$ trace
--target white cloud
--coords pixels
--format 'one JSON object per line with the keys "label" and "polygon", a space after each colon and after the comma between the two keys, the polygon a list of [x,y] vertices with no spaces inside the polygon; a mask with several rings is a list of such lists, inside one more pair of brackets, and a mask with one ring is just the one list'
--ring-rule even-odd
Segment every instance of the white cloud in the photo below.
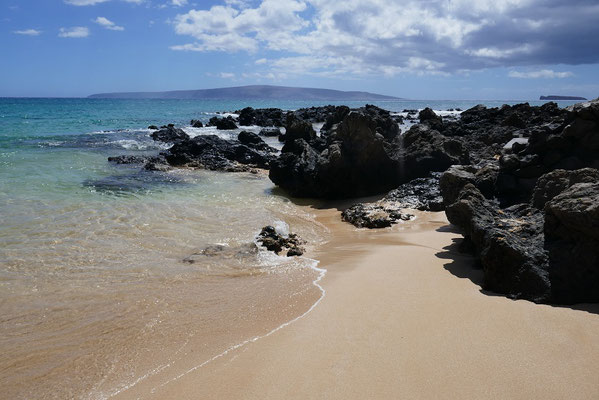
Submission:
{"label": "white cloud", "polygon": [[[207,51],[216,50],[233,52],[243,50],[252,52],[256,50],[261,42],[268,42],[277,37],[285,37],[288,33],[298,31],[307,26],[308,22],[299,17],[297,13],[305,10],[306,4],[297,0],[263,0],[261,4],[256,8],[239,9],[231,6],[214,6],[208,10],[192,10],[185,14],[178,15],[175,20],[175,30],[178,34],[191,36],[200,41],[192,45],[187,45],[187,50]],[[176,50],[183,46],[175,46]]]}
{"label": "white cloud", "polygon": [[187,5],[188,1],[189,0],[171,0],[171,4],[178,7]]}
{"label": "white cloud", "polygon": [[41,34],[42,32],[42,31],[34,29],[27,29],[25,30],[21,30],[13,31],[14,34],[24,35],[31,36],[37,36]]}
{"label": "white cloud", "polygon": [[118,26],[113,22],[104,17],[97,17],[94,21],[94,22],[107,29],[117,31],[123,31],[124,29],[123,27],[119,26]]}
{"label": "white cloud", "polygon": [[58,36],[64,38],[84,38],[89,36],[89,29],[86,27],[73,27],[71,28],[60,28],[60,30]]}
{"label": "white cloud", "polygon": [[546,79],[565,78],[573,76],[573,73],[568,71],[560,72],[552,71],[554,70],[543,69],[543,70],[523,72],[517,71],[510,71],[508,75],[513,78],[530,79],[540,79],[538,78]]}
{"label": "white cloud", "polygon": [[[111,0],[64,0],[65,3],[76,6],[89,6],[98,4],[106,2]],[[129,3],[141,4],[146,0],[122,0]]]}
{"label": "white cloud", "polygon": [[193,38],[190,42],[172,46],[173,50],[198,51],[248,52],[271,51],[276,55],[254,61],[277,74],[286,69],[297,74],[335,75],[339,76],[381,74],[392,76],[403,73],[432,74],[457,73],[493,67],[507,67],[572,63],[577,64],[599,62],[599,42],[587,38],[599,36],[599,7],[591,0],[571,0],[566,9],[558,0],[405,0],[399,1],[377,0],[265,0],[250,2],[246,0],[224,0],[222,4],[177,15],[173,22],[175,33]]}
{"label": "white cloud", "polygon": [[221,72],[220,74],[219,72],[219,77],[225,79],[233,79],[235,78],[235,74],[233,73]]}

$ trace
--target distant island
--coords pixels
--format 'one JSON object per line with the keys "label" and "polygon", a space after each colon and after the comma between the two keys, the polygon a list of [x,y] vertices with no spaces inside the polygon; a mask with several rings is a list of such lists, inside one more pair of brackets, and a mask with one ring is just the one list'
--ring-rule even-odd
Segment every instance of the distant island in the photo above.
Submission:
{"label": "distant island", "polygon": [[119,99],[216,99],[239,100],[257,99],[282,100],[313,100],[336,101],[354,101],[401,100],[401,98],[390,96],[358,91],[342,91],[327,89],[292,87],[261,85],[246,86],[195,90],[183,90],[159,92],[137,92],[103,93],[91,95],[87,98]]}
{"label": "distant island", "polygon": [[583,97],[573,96],[565,96],[553,95],[550,95],[546,96],[540,96],[540,100],[581,100],[586,101],[587,99]]}

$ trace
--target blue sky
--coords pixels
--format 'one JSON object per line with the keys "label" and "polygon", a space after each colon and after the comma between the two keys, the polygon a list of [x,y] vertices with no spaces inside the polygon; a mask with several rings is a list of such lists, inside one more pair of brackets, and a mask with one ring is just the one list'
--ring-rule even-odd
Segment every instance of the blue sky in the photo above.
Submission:
{"label": "blue sky", "polygon": [[0,62],[0,96],[83,96],[100,92],[193,89],[262,84],[329,88],[343,90],[362,90],[414,99],[497,99],[532,100],[543,94],[577,95],[593,98],[599,96],[599,4],[596,0],[400,0],[225,0],[215,1],[173,0],[3,0],[0,6],[0,46],[3,50]]}

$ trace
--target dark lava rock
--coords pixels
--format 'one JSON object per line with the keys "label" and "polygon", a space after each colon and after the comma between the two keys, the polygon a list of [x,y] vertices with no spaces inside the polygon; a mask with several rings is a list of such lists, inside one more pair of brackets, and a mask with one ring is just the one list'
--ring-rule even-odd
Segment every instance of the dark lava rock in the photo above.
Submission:
{"label": "dark lava rock", "polygon": [[151,125],[146,129],[153,130],[158,130],[159,128],[155,125]]}
{"label": "dark lava rock", "polygon": [[591,168],[586,168],[578,170],[570,171],[558,169],[541,176],[538,180],[532,194],[532,205],[538,209],[543,210],[546,203],[573,185],[579,183],[590,183],[599,182],[599,170]]}
{"label": "dark lava rock", "polygon": [[565,303],[594,302],[599,302],[599,182],[589,183],[576,183],[545,204],[545,247],[549,253],[550,265],[550,275],[554,301]]}
{"label": "dark lava rock", "polygon": [[429,172],[443,172],[452,165],[457,164],[465,164],[469,163],[469,154],[462,144],[462,140],[458,138],[449,138],[426,125],[413,125],[402,137],[405,150],[405,166],[410,175],[414,177],[418,177],[427,176]]}
{"label": "dark lava rock", "polygon": [[189,139],[189,137],[183,130],[179,128],[175,128],[174,125],[169,124],[169,126],[163,129],[161,129],[152,133],[151,136],[155,141],[161,141],[167,143],[175,143]]}
{"label": "dark lava rock", "polygon": [[393,202],[388,203],[380,200],[379,202],[371,204],[364,204],[360,203],[353,205],[342,212],[342,220],[348,222],[359,228],[368,228],[372,229],[389,227],[394,224],[400,221],[407,221],[413,218],[413,215],[402,212],[398,204]]}
{"label": "dark lava rock", "polygon": [[430,177],[424,178],[417,178],[399,186],[398,188],[391,191],[385,196],[384,200],[388,202],[397,202],[401,208],[406,208],[415,209],[423,211],[442,211],[445,209],[442,196],[441,195],[439,182],[441,173],[432,173]]}
{"label": "dark lava rock", "polygon": [[[502,209],[498,208],[497,204],[486,198],[470,182],[464,186],[455,202],[447,207],[446,212],[449,221],[463,230],[465,237],[480,260],[484,273],[484,288],[510,297],[527,299],[537,302],[548,302],[564,304],[599,301],[599,181],[570,184],[570,178],[594,179],[596,171],[583,170],[571,175],[565,175],[566,171],[555,171],[544,176],[537,189],[544,194],[538,198],[547,199],[543,211],[524,203]],[[554,193],[561,188],[565,188],[558,195]],[[555,184],[548,183],[554,178]]]}
{"label": "dark lava rock", "polygon": [[190,125],[195,128],[202,128],[204,126],[202,122],[199,120],[193,119],[190,121]]}
{"label": "dark lava rock", "polygon": [[260,233],[257,240],[263,247],[278,254],[284,250],[282,249],[287,249],[287,256],[301,256],[305,251],[302,245],[306,243],[295,234],[291,233],[287,236],[279,234],[273,226],[265,226]]}
{"label": "dark lava rock", "polygon": [[233,130],[238,128],[233,117],[229,116],[223,118],[214,116],[216,117],[212,117],[209,121],[209,125],[214,126],[219,130]]}
{"label": "dark lava rock", "polygon": [[[295,196],[306,197],[356,197],[384,192],[415,178],[428,176],[432,172],[442,172],[452,164],[468,162],[468,153],[464,150],[460,138],[449,138],[425,125],[414,127],[403,136],[399,135],[400,131],[397,123],[389,112],[374,106],[367,106],[350,112],[323,137],[316,137],[307,123],[299,124],[300,129],[292,129],[288,128],[286,142],[281,155],[271,168],[270,177],[272,181]],[[290,122],[297,123],[296,116],[290,116]]]}
{"label": "dark lava rock", "polygon": [[113,162],[117,164],[143,164],[143,169],[150,171],[165,171],[170,169],[163,155],[151,156],[122,155],[120,156],[108,157],[108,162]]}
{"label": "dark lava rock", "polygon": [[498,173],[499,167],[495,161],[490,161],[482,167],[477,167],[470,165],[453,165],[442,174],[439,182],[440,190],[444,204],[447,205],[454,203],[463,187],[467,184],[470,183],[476,186],[486,198],[491,199],[494,197],[494,188]]}
{"label": "dark lava rock", "polygon": [[549,279],[547,254],[543,248],[543,214],[537,210],[524,205],[510,209],[500,210],[494,204],[484,197],[474,185],[468,183],[461,191],[455,203],[448,206],[446,212],[449,221],[463,230],[465,238],[471,243],[482,265],[484,276],[483,288],[515,298],[523,298],[538,302],[545,302],[551,300],[551,284]]}
{"label": "dark lava rock", "polygon": [[238,141],[243,144],[249,147],[254,149],[263,151],[273,153],[277,152],[277,150],[271,147],[262,140],[259,136],[254,133],[246,131],[241,131],[238,136]]}
{"label": "dark lava rock", "polygon": [[311,123],[303,120],[298,119],[291,115],[286,125],[285,142],[291,142],[297,139],[302,139],[308,142],[316,138],[316,133],[313,128]]}
{"label": "dark lava rock", "polygon": [[278,128],[264,128],[260,130],[259,134],[260,136],[269,137],[279,137],[280,134],[281,136],[281,130]]}
{"label": "dark lava rock", "polygon": [[420,123],[424,123],[428,124],[435,129],[437,129],[441,127],[443,123],[442,117],[437,115],[432,109],[427,107],[419,112],[418,117]]}
{"label": "dark lava rock", "polygon": [[346,106],[339,106],[335,107],[331,114],[326,117],[325,123],[320,131],[327,131],[331,130],[334,126],[343,121],[343,119],[350,113],[350,108]]}
{"label": "dark lava rock", "polygon": [[423,211],[444,211],[444,205],[439,189],[439,173],[433,173],[429,178],[418,178],[406,183],[391,191],[382,199],[373,203],[361,203],[355,204],[342,212],[342,219],[358,227],[375,228],[382,228],[390,226],[401,221],[406,221],[412,219],[413,215],[404,212],[404,209],[417,209]]}
{"label": "dark lava rock", "polygon": [[166,159],[170,165],[177,166],[184,166],[204,168],[213,170],[236,171],[246,171],[251,167],[264,168],[268,168],[274,157],[270,151],[262,151],[235,141],[227,141],[214,135],[200,136],[176,143],[165,154]]}
{"label": "dark lava rock", "polygon": [[148,161],[148,157],[144,156],[126,155],[119,155],[121,156],[116,156],[108,157],[108,161],[111,162],[118,164],[143,164],[147,162]]}
{"label": "dark lava rock", "polygon": [[283,126],[283,112],[281,109],[275,108],[255,109],[251,107],[247,107],[241,110],[235,111],[235,113],[239,115],[238,121],[240,126],[248,126],[255,125],[263,127],[279,127]]}
{"label": "dark lava rock", "polygon": [[269,177],[276,184],[295,196],[308,197],[352,197],[383,192],[401,183],[400,161],[393,158],[394,150],[392,144],[385,144],[384,137],[376,132],[376,123],[366,112],[350,112],[337,127],[336,131],[328,137],[326,149],[319,151],[302,138],[290,141],[288,137],[282,155],[271,166]]}

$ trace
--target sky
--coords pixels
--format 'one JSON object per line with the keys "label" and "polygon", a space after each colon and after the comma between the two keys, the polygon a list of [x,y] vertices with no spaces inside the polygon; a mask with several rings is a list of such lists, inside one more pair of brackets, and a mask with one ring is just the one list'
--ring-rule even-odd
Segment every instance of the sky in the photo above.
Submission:
{"label": "sky", "polygon": [[366,91],[412,99],[533,100],[547,94],[599,97],[599,0],[320,0],[2,0],[0,7],[0,96],[37,97],[76,97],[105,92],[199,89],[262,84]]}

